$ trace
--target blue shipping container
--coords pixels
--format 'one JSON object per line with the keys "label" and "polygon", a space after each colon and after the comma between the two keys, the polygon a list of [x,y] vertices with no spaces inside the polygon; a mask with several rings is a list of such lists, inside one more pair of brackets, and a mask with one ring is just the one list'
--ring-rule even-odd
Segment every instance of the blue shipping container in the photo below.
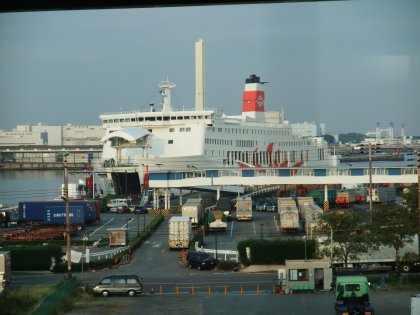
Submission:
{"label": "blue shipping container", "polygon": [[[35,222],[48,225],[66,225],[66,211],[65,202],[60,200],[54,201],[35,201],[19,202],[19,221],[23,223],[33,223]],[[85,224],[94,223],[96,219],[96,211],[94,203],[87,201],[73,200],[69,202],[69,211],[70,223],[73,224],[83,225]]]}
{"label": "blue shipping container", "polygon": [[[43,222],[44,220],[44,224],[51,225],[66,225],[66,210],[65,206],[60,206],[52,205],[50,206],[46,206],[45,208]],[[69,214],[70,224],[85,224],[84,216],[84,212],[83,205],[79,205],[75,206],[69,206]]]}

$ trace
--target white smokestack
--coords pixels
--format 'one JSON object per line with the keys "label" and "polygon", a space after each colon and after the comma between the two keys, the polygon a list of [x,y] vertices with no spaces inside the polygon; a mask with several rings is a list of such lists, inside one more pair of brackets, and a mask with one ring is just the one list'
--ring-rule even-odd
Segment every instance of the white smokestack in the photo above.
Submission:
{"label": "white smokestack", "polygon": [[204,84],[205,73],[204,64],[204,43],[202,39],[199,39],[195,44],[195,64],[196,76],[195,74],[196,81],[195,110],[200,111],[204,109],[205,102],[204,101],[205,97]]}

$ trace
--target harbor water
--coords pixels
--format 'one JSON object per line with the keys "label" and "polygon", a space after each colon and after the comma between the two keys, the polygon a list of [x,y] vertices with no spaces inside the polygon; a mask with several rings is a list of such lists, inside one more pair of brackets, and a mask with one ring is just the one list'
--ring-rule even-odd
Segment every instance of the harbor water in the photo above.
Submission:
{"label": "harbor water", "polygon": [[[20,201],[48,200],[52,200],[60,197],[61,193],[61,186],[64,182],[64,171],[56,170],[21,170],[17,171],[9,170],[2,170],[0,173],[0,204],[7,206],[16,206]],[[69,182],[71,182],[71,177],[69,177]]]}

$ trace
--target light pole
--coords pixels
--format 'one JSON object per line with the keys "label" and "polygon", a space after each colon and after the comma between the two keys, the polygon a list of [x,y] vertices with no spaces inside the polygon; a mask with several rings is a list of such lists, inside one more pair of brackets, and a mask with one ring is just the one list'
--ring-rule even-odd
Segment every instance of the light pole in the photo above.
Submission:
{"label": "light pole", "polygon": [[67,160],[67,156],[70,154],[66,151],[63,155],[64,169],[64,179],[65,197],[66,219],[66,242],[67,264],[67,278],[69,281],[72,277],[71,268],[71,257],[70,236],[70,224],[69,203],[68,182],[68,175]]}
{"label": "light pole", "polygon": [[139,237],[139,210],[137,213],[137,237]]}
{"label": "light pole", "polygon": [[[84,234],[83,235],[83,249],[81,258],[82,260],[81,273],[82,283],[83,281],[83,275],[84,267],[84,263],[86,259],[85,242],[86,241],[90,240],[89,239],[88,235]],[[85,258],[84,260],[84,256],[85,254]]]}

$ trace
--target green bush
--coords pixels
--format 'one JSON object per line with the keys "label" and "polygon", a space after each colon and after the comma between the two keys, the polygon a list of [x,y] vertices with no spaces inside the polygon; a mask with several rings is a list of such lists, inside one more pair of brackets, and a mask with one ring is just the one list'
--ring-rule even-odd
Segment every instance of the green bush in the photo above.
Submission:
{"label": "green bush", "polygon": [[238,263],[234,261],[218,261],[217,267],[221,270],[231,271],[235,271],[239,270],[239,263]]}
{"label": "green bush", "polygon": [[11,246],[5,247],[2,249],[11,252],[11,269],[15,271],[38,270],[50,270],[52,257],[57,261],[61,261],[61,258],[64,254],[61,246],[57,245],[31,245],[25,246]]}
{"label": "green bush", "polygon": [[[256,264],[284,264],[285,260],[298,259],[305,259],[305,241],[299,240],[279,240],[281,239],[273,240],[250,239],[239,242],[237,247],[239,254],[240,261],[245,265]],[[315,242],[311,240],[306,240],[306,258],[310,259],[315,257]],[[250,247],[251,255],[250,260],[246,254],[246,247]]]}

